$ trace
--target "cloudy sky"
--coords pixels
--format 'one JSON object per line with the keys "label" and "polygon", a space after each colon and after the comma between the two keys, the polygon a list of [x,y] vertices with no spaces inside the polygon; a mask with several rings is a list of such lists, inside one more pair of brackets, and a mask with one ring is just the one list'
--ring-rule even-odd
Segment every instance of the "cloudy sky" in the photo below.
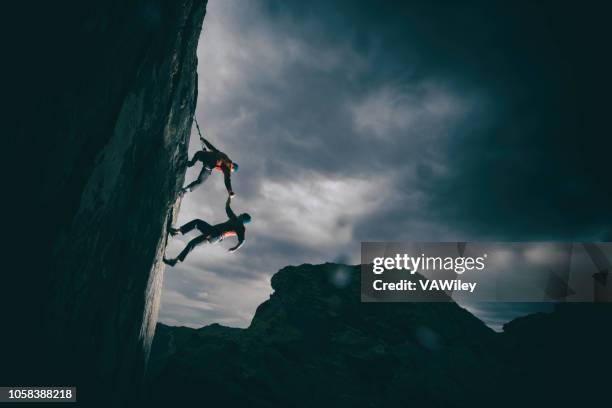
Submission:
{"label": "cloudy sky", "polygon": [[[250,212],[254,222],[248,226],[246,245],[234,255],[226,252],[233,242],[195,249],[184,264],[166,270],[160,315],[163,323],[198,327],[215,322],[236,327],[247,327],[257,306],[270,296],[270,276],[285,265],[334,261],[359,264],[359,243],[368,240],[458,241],[612,240],[612,195],[609,180],[610,127],[605,121],[608,96],[599,79],[605,72],[596,59],[603,41],[595,12],[565,8],[556,3],[512,2],[451,2],[409,1],[399,5],[384,1],[334,1],[210,0],[199,46],[199,94],[196,116],[207,138],[242,166],[234,176],[234,212]],[[204,186],[184,198],[179,224],[198,217],[214,224],[225,220],[223,178],[215,173]],[[478,312],[493,325],[528,308],[503,305]],[[192,235],[175,239],[167,251],[174,255]],[[194,128],[190,156],[200,146]],[[195,177],[198,169],[187,172],[188,181]]]}

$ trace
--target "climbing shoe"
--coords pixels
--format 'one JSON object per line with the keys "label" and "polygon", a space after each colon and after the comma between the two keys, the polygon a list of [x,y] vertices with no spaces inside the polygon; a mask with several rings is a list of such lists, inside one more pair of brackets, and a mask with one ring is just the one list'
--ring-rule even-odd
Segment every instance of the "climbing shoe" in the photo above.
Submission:
{"label": "climbing shoe", "polygon": [[166,259],[164,256],[163,261],[164,263],[170,266],[175,266],[177,262],[177,259]]}

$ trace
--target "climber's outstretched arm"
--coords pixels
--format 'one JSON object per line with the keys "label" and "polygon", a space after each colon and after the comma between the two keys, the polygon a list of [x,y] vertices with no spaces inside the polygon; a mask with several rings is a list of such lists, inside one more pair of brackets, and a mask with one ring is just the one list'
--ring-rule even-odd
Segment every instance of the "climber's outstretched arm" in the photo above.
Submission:
{"label": "climber's outstretched arm", "polygon": [[238,241],[237,245],[229,249],[229,252],[233,252],[237,250],[244,244],[245,240],[245,235],[244,231],[238,233]]}
{"label": "climber's outstretched arm", "polygon": [[231,183],[231,170],[227,167],[229,166],[223,165],[222,170],[224,177],[224,183],[230,197],[234,195],[234,194]]}
{"label": "climber's outstretched arm", "polygon": [[226,208],[225,206],[227,216],[231,219],[233,220],[237,218],[237,217],[233,211],[232,210],[230,206],[231,201],[231,197],[228,197],[227,201],[226,202]]}

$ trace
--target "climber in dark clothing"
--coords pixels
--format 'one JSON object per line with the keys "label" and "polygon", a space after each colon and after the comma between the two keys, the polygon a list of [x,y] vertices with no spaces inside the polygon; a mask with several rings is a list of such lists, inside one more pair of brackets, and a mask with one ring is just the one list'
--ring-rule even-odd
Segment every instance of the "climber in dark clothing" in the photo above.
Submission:
{"label": "climber in dark clothing", "polygon": [[234,196],[235,194],[232,189],[231,182],[231,172],[238,170],[238,164],[231,161],[227,155],[217,149],[200,135],[200,139],[203,145],[201,150],[195,153],[192,159],[187,161],[187,166],[191,167],[199,161],[204,165],[196,180],[181,189],[181,194],[192,191],[196,187],[201,184],[206,180],[213,170],[221,171],[224,176],[224,182],[229,195]]}
{"label": "climber in dark clothing", "polygon": [[228,250],[232,253],[242,246],[245,240],[245,225],[251,221],[251,216],[246,213],[236,216],[230,207],[231,197],[228,197],[226,204],[226,212],[229,219],[223,223],[215,225],[211,225],[200,219],[195,219],[178,228],[170,228],[170,234],[174,235],[181,234],[186,234],[194,229],[198,229],[201,235],[191,240],[177,257],[173,259],[163,259],[166,264],[173,266],[178,262],[183,262],[187,255],[197,246],[204,242],[211,243],[216,243],[222,241],[225,237],[237,236],[238,241],[236,245]]}

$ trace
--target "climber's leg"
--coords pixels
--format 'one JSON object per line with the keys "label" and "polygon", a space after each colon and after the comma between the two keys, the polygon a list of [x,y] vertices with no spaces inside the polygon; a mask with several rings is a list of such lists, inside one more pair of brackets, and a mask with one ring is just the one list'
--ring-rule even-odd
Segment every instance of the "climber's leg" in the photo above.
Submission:
{"label": "climber's leg", "polygon": [[201,160],[204,154],[204,152],[202,151],[197,151],[194,155],[192,159],[187,161],[187,165],[188,167],[192,167],[196,162]]}
{"label": "climber's leg", "polygon": [[204,236],[208,236],[214,232],[214,228],[208,223],[200,219],[195,219],[176,229],[172,227],[171,232],[174,235],[179,234],[177,233],[186,234],[194,229],[198,229]]}
{"label": "climber's leg", "polygon": [[198,221],[196,227],[204,236],[214,235],[215,231],[214,232],[214,227],[208,223],[200,219],[196,220]]}
{"label": "climber's leg", "polygon": [[198,224],[201,220],[197,219],[195,219],[185,224],[178,229],[178,230],[181,234],[185,234],[191,231],[196,228]]}
{"label": "climber's leg", "polygon": [[176,260],[183,262],[185,258],[194,248],[202,243],[207,241],[207,236],[203,235],[200,235],[189,242],[181,253],[177,256]]}
{"label": "climber's leg", "polygon": [[198,178],[189,184],[181,190],[182,193],[189,192],[193,191],[193,189],[204,182],[208,177],[211,173],[212,169],[205,167],[203,167],[198,176]]}

